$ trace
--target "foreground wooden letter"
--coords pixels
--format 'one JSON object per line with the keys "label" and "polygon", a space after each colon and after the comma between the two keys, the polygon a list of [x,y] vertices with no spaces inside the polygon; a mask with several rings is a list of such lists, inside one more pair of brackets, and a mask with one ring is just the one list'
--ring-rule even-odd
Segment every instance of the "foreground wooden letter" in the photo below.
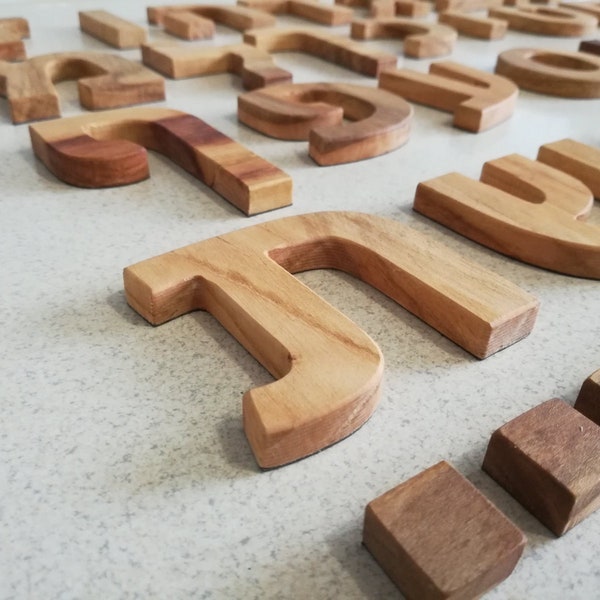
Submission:
{"label": "foreground wooden letter", "polygon": [[21,123],[38,119],[46,119],[60,116],[59,99],[53,82],[77,79],[81,105],[90,110],[111,108],[128,105],[163,100],[165,95],[163,78],[141,65],[116,55],[90,52],[68,52],[38,56],[21,63],[12,63],[0,62],[0,94],[8,99],[13,123]]}
{"label": "foreground wooden letter", "polygon": [[24,38],[28,38],[30,34],[27,20],[22,18],[5,18],[0,20],[0,60],[23,60],[26,56],[25,46],[21,40]]}
{"label": "foreground wooden letter", "polygon": [[600,506],[600,427],[561,400],[552,399],[526,412],[495,431],[490,440],[483,463],[483,469],[557,536],[561,536]]}
{"label": "foreground wooden letter", "polygon": [[125,291],[128,303],[151,323],[157,325],[196,309],[207,310],[279,381],[246,392],[243,399],[244,428],[260,467],[275,467],[302,458],[348,436],[369,418],[377,402],[384,363],[379,348],[362,330],[290,274],[320,267],[343,270],[374,286],[446,336],[481,358],[526,336],[534,324],[538,302],[517,287],[397,222],[359,213],[325,212],[276,220],[200,242],[126,268],[124,272]]}
{"label": "foreground wooden letter", "polygon": [[73,185],[95,188],[122,185],[139,181],[149,176],[145,147],[165,155],[249,215],[291,204],[292,183],[290,177],[271,164],[192,115],[164,108],[125,109],[75,117],[29,126],[34,152],[58,178]]}
{"label": "foreground wooden letter", "polygon": [[286,14],[302,18],[325,25],[334,26],[350,23],[353,17],[353,10],[345,7],[322,4],[314,0],[238,0],[238,5],[244,6],[267,12],[273,14]]}
{"label": "foreground wooden letter", "polygon": [[394,488],[369,503],[365,511],[363,543],[408,600],[475,599],[499,584],[511,574],[521,555],[527,540],[524,534],[470,483],[447,462],[442,461]]}
{"label": "foreground wooden letter", "polygon": [[430,64],[429,75],[407,69],[392,69],[382,72],[379,78],[379,87],[390,91],[408,100],[420,103],[454,113],[454,125],[467,131],[479,132],[490,128],[506,120],[513,114],[518,94],[518,88],[508,79],[452,62],[440,62]]}
{"label": "foreground wooden letter", "polygon": [[241,77],[244,88],[249,89],[261,88],[273,84],[289,82],[293,78],[291,73],[276,66],[272,58],[267,52],[246,44],[243,43],[217,47],[159,46],[142,46],[143,63],[163,74],[176,79],[195,76],[227,72],[235,73]]}
{"label": "foreground wooden letter", "polygon": [[584,52],[558,52],[550,50],[526,48],[518,48],[502,52],[498,57],[495,72],[512,80],[521,88],[549,95],[574,98],[600,98],[600,58]]}
{"label": "foreground wooden letter", "polygon": [[404,52],[406,56],[418,58],[428,58],[451,54],[458,35],[454,29],[445,25],[415,21],[410,19],[398,18],[386,18],[384,19],[365,19],[352,21],[351,38],[364,40],[388,38],[397,38],[404,39]]}
{"label": "foreground wooden letter", "polygon": [[[413,110],[406,101],[386,91],[350,84],[311,83],[307,84],[282,84],[238,96],[238,119],[245,124],[267,135],[277,138],[291,140],[309,140],[309,155],[320,165],[333,165],[371,158],[395,149],[407,142]],[[344,118],[355,122],[349,124],[342,123]]]}
{"label": "foreground wooden letter", "polygon": [[600,425],[600,370],[597,370],[584,381],[577,397],[574,408],[598,425]]}
{"label": "foreground wooden letter", "polygon": [[268,52],[297,51],[310,54],[368,76],[377,77],[382,69],[396,65],[398,59],[392,54],[371,50],[342,36],[337,36],[325,33],[315,28],[293,28],[287,29],[274,28],[253,31],[244,33],[244,42],[250,44]]}
{"label": "foreground wooden letter", "polygon": [[484,164],[480,183],[455,172],[418,184],[413,209],[477,242],[504,254],[547,269],[576,276],[600,279],[600,228],[584,220],[593,207],[593,197],[589,189],[577,179],[541,163],[513,154]]}
{"label": "foreground wooden letter", "polygon": [[79,12],[79,20],[81,30],[111,46],[121,49],[138,47],[146,41],[146,30],[139,26],[103,10],[96,10],[92,11],[83,11]]}

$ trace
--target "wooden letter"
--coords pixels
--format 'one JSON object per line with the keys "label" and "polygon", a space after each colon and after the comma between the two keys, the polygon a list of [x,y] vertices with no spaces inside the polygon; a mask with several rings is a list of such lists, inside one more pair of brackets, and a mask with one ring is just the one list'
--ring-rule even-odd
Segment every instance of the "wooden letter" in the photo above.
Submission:
{"label": "wooden letter", "polygon": [[436,11],[440,13],[447,10],[466,12],[471,12],[479,10],[488,9],[495,6],[501,6],[504,2],[501,0],[436,0],[435,5]]}
{"label": "wooden letter", "polygon": [[513,154],[484,164],[480,183],[455,172],[418,184],[413,209],[477,242],[504,254],[543,268],[580,277],[600,279],[600,228],[584,220],[591,210],[594,199],[589,189],[576,179],[544,164]]}
{"label": "wooden letter", "polygon": [[92,110],[163,100],[165,96],[163,78],[139,64],[111,54],[84,52],[69,52],[41,55],[20,63],[12,63],[0,62],[0,94],[8,99],[13,122],[18,123],[60,116],[59,99],[53,83],[77,78],[80,101],[85,108]]}
{"label": "wooden letter", "polygon": [[600,427],[561,400],[552,399],[526,412],[495,431],[489,442],[482,468],[549,529],[559,537],[586,517],[600,506]]}
{"label": "wooden letter", "polygon": [[343,270],[374,286],[436,329],[477,356],[483,357],[524,337],[531,330],[539,304],[535,299],[510,283],[397,222],[365,214],[325,212],[276,220],[200,242],[126,268],[124,272],[125,294],[130,305],[152,324],[160,324],[196,309],[207,310],[279,381],[247,391],[243,399],[244,427],[253,451],[261,467],[274,467],[299,459],[347,437],[367,420],[377,404],[383,365],[381,353],[376,344],[358,327],[290,274],[320,267]]}
{"label": "wooden letter", "polygon": [[573,98],[600,98],[600,58],[584,52],[558,52],[550,50],[523,48],[518,48],[502,52],[498,57],[495,72],[512,80],[521,88],[545,94]]}
{"label": "wooden letter", "polygon": [[368,76],[375,77],[385,68],[395,66],[398,59],[392,54],[371,50],[342,36],[331,35],[314,28],[293,28],[287,29],[273,28],[253,31],[244,33],[244,42],[250,44],[268,52],[297,51],[313,55]]}
{"label": "wooden letter", "polygon": [[579,180],[590,189],[596,199],[600,199],[600,149],[586,145],[571,139],[564,139],[559,141],[543,145],[538,152],[537,160],[566,173]]}
{"label": "wooden letter", "polygon": [[368,504],[365,513],[363,533],[363,543],[408,600],[477,599],[508,577],[518,562],[527,541],[525,535],[467,480],[448,463],[442,461],[385,493]]}
{"label": "wooden letter", "polygon": [[372,0],[370,12],[372,17],[380,19],[398,16],[411,17],[424,17],[430,14],[432,9],[432,5],[429,1],[413,0]]}
{"label": "wooden letter", "polygon": [[79,20],[81,30],[107,44],[120,49],[131,48],[137,48],[146,41],[146,30],[129,21],[120,18],[107,11],[101,10],[95,10],[93,11],[85,11],[79,12]]}
{"label": "wooden letter", "polygon": [[117,110],[59,120],[29,126],[34,152],[58,178],[70,184],[85,187],[106,187],[136,182],[149,176],[144,146],[165,155],[249,215],[291,204],[292,180],[282,171],[192,115],[164,108],[140,108]]}
{"label": "wooden letter", "polygon": [[306,19],[313,22],[331,26],[337,26],[350,23],[353,17],[353,10],[345,7],[322,4],[314,0],[238,0],[238,5],[256,9],[273,14],[286,14]]}
{"label": "wooden letter", "polygon": [[453,27],[461,34],[477,38],[494,40],[503,38],[505,36],[508,26],[505,20],[493,18],[487,18],[465,14],[459,11],[446,11],[439,14],[438,19],[439,22]]}
{"label": "wooden letter", "polygon": [[241,77],[244,88],[249,89],[255,89],[278,83],[290,82],[292,78],[292,73],[276,66],[271,56],[265,51],[243,43],[218,47],[158,46],[142,46],[143,63],[163,74],[176,79],[195,76],[227,72],[235,73]]}
{"label": "wooden letter", "polygon": [[514,111],[519,89],[508,79],[452,62],[440,62],[430,64],[429,75],[407,69],[392,69],[382,72],[379,78],[379,86],[409,100],[454,113],[454,125],[467,131],[479,132],[493,127],[509,118]]}
{"label": "wooden letter", "polygon": [[600,55],[600,40],[588,40],[580,42],[579,49],[580,52],[585,52],[597,55]]}
{"label": "wooden letter", "polygon": [[432,23],[416,22],[410,19],[396,18],[389,18],[385,19],[364,19],[352,21],[351,38],[364,40],[388,38],[397,38],[404,39],[404,52],[406,56],[417,58],[428,58],[446,55],[452,52],[458,34],[453,28],[443,25]]}
{"label": "wooden letter", "polygon": [[[315,84],[282,84],[238,96],[238,119],[247,125],[272,137],[291,140],[309,139],[309,155],[320,165],[330,165],[362,160],[394,150],[407,141],[413,110],[406,101],[386,91],[352,84]],[[348,125],[343,123],[344,118],[355,122]]]}
{"label": "wooden letter", "polygon": [[23,60],[26,56],[25,46],[21,40],[24,38],[28,38],[30,34],[27,20],[22,18],[5,18],[0,20],[0,60]]}
{"label": "wooden letter", "polygon": [[489,10],[489,16],[507,21],[510,29],[541,35],[575,37],[594,33],[598,26],[598,20],[593,16],[570,10],[553,7],[525,5],[513,8],[509,7],[494,7]]}
{"label": "wooden letter", "polygon": [[560,2],[559,6],[563,8],[576,11],[580,11],[593,16],[600,20],[600,2]]}
{"label": "wooden letter", "polygon": [[597,370],[584,381],[577,397],[574,408],[598,425],[600,425],[600,370]]}

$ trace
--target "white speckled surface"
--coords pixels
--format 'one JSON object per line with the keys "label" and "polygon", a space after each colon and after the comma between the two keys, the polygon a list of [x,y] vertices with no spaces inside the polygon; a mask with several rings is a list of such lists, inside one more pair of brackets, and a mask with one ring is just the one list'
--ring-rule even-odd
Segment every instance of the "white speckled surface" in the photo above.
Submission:
{"label": "white speckled surface", "polygon": [[[306,143],[270,140],[236,122],[236,97],[242,90],[239,79],[227,74],[167,83],[167,106],[192,112],[293,175],[294,206],[249,219],[161,156],[151,155],[151,179],[134,186],[97,191],[77,189],[57,181],[31,153],[27,125],[11,125],[5,99],[0,100],[0,262],[1,266],[0,595],[3,599],[190,598],[241,599],[379,599],[400,595],[360,543],[363,510],[369,500],[441,459],[449,460],[527,532],[530,542],[512,577],[487,596],[491,599],[572,600],[600,598],[600,513],[594,514],[561,539],[556,539],[479,469],[488,439],[495,427],[554,395],[573,403],[583,379],[600,366],[600,283],[550,273],[511,260],[467,241],[410,210],[417,182],[453,170],[477,177],[484,161],[517,151],[533,159],[540,144],[569,136],[600,147],[600,100],[564,100],[522,92],[514,118],[489,132],[474,135],[451,128],[451,115],[416,106],[411,141],[392,154],[355,164],[320,169],[308,158]],[[326,271],[302,274],[300,278],[363,327],[380,345],[387,361],[381,404],[369,422],[350,438],[314,456],[276,471],[259,472],[241,429],[242,392],[271,378],[207,313],[194,313],[153,329],[124,303],[121,268],[174,248],[254,223],[322,209],[364,210],[407,223],[517,283],[541,299],[541,312],[531,337],[481,362],[475,359],[379,293],[345,275]],[[85,2],[25,2],[0,5],[0,16],[23,16],[30,20],[32,36],[26,44],[29,55],[83,49],[117,52],[79,31],[76,11],[101,7],[145,25],[143,2]],[[503,41],[486,42],[460,37],[452,59],[492,72],[498,51],[517,45],[575,50],[580,40],[536,37],[510,32]],[[293,71],[296,81],[347,81],[374,85],[376,81],[301,54],[279,54],[275,61]],[[60,84],[64,116],[80,113],[74,83]],[[217,44],[240,40],[239,33],[218,26]],[[426,71],[429,62],[400,58],[399,64]],[[368,42],[401,54],[401,41]],[[169,38],[153,27],[151,41]],[[137,50],[121,54],[138,60]]]}

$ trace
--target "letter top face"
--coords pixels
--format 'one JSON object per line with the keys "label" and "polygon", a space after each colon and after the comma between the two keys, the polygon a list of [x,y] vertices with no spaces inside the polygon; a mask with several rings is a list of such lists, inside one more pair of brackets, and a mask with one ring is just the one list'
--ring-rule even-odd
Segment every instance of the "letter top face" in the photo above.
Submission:
{"label": "letter top face", "polygon": [[266,468],[283,465],[315,452],[349,435],[368,419],[377,402],[383,366],[381,354],[375,343],[359,328],[289,273],[316,268],[337,268],[368,282],[472,353],[482,358],[521,339],[530,332],[539,306],[536,300],[513,285],[397,223],[368,215],[341,212],[304,215],[269,222],[197,243],[129,267],[123,272],[128,303],[152,324],[159,324],[195,309],[209,310],[278,381],[245,393],[243,405],[245,431],[259,465]]}

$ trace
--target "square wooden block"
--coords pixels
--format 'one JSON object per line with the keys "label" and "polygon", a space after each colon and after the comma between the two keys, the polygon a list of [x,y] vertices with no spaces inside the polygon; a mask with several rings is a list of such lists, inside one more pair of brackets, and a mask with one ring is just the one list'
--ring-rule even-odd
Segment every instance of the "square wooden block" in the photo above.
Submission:
{"label": "square wooden block", "polygon": [[600,426],[600,370],[597,370],[585,380],[581,388],[574,406],[575,409]]}
{"label": "square wooden block", "polygon": [[513,570],[521,555],[526,542],[524,534],[470,483],[447,462],[442,461],[370,502],[366,508],[362,541],[388,575],[409,600],[458,599],[464,600],[478,597],[505,579]]}
{"label": "square wooden block", "polygon": [[552,399],[524,413],[495,431],[490,440],[482,468],[545,525],[559,537],[600,506],[600,427],[560,399]]}

